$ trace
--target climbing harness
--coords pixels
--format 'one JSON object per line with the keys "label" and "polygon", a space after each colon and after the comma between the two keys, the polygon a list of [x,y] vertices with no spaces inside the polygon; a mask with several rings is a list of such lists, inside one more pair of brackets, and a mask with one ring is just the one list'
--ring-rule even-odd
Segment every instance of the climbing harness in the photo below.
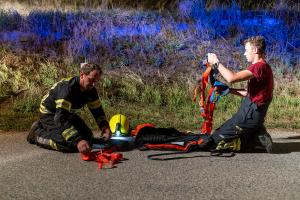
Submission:
{"label": "climbing harness", "polygon": [[[214,111],[217,101],[219,101],[220,97],[228,94],[229,92],[229,87],[225,84],[217,80],[215,77],[217,75],[218,71],[213,69],[212,68],[208,63],[206,60],[202,65],[206,68],[202,75],[201,83],[199,86],[194,89],[194,94],[193,101],[196,102],[197,96],[200,95],[199,102],[201,116],[203,117],[204,121],[202,124],[201,131],[202,134],[211,134],[213,122],[213,115]],[[206,99],[206,91],[208,88],[207,97]],[[209,84],[210,81],[210,87],[208,90]]]}

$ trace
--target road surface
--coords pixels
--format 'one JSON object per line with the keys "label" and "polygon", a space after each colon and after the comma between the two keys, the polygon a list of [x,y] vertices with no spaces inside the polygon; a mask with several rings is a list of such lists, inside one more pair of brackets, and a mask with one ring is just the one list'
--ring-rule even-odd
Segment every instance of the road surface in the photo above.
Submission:
{"label": "road surface", "polygon": [[151,151],[144,152],[136,150],[122,153],[127,160],[119,164],[113,169],[98,170],[96,162],[81,161],[79,153],[68,154],[42,149],[25,141],[26,132],[10,133],[0,132],[0,199],[6,200],[13,199],[48,199],[92,199],[96,200],[117,199],[195,199],[199,200],[204,199],[276,199],[280,200],[287,199],[300,199],[300,133],[275,130],[270,131],[274,142],[275,154],[260,153],[238,154],[231,158],[218,157],[212,157],[206,152],[198,152],[187,154],[182,159],[163,161],[157,161],[147,160],[147,155],[159,152]]}

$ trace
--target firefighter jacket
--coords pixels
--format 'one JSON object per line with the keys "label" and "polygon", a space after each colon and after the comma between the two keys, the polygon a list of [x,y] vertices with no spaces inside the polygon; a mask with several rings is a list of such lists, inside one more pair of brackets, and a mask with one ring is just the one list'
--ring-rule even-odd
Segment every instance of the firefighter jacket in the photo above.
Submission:
{"label": "firefighter jacket", "polygon": [[63,131],[64,130],[69,129],[74,129],[71,123],[71,118],[74,112],[79,109],[86,105],[87,105],[89,109],[96,121],[101,131],[108,126],[103,108],[102,108],[96,88],[86,91],[80,91],[80,80],[79,76],[69,78],[65,78],[58,82],[54,84],[50,90],[43,98],[40,105],[40,113],[45,114],[54,115],[54,121],[57,127],[61,127]]}

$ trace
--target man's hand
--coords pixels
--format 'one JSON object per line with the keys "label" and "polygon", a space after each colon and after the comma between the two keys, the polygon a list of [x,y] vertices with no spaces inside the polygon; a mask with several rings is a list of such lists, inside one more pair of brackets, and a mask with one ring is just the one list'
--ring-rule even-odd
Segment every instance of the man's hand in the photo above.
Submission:
{"label": "man's hand", "polygon": [[86,140],[82,140],[78,142],[77,147],[78,151],[81,153],[85,153],[90,152],[91,148],[89,144]]}
{"label": "man's hand", "polygon": [[219,62],[219,60],[216,54],[212,53],[208,53],[207,55],[207,59],[210,66],[211,64],[211,66]]}
{"label": "man's hand", "polygon": [[109,140],[110,139],[112,134],[110,128],[104,128],[102,131],[102,136],[105,141]]}

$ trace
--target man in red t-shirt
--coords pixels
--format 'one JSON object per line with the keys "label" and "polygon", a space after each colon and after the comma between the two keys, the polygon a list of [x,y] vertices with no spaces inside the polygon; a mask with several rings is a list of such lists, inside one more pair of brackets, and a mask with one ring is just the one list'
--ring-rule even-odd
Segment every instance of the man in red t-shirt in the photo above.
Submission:
{"label": "man in red t-shirt", "polygon": [[218,70],[220,73],[228,83],[232,83],[244,81],[248,81],[248,85],[247,89],[240,89],[230,88],[230,93],[244,97],[243,101],[240,108],[237,113],[214,132],[211,136],[217,150],[221,150],[225,149],[238,151],[248,149],[255,149],[256,144],[268,151],[266,152],[271,152],[272,148],[272,140],[270,136],[267,132],[264,126],[264,121],[268,108],[273,96],[273,85],[274,85],[272,69],[266,62],[264,57],[266,45],[264,38],[261,36],[249,37],[244,41],[245,49],[245,56],[250,65],[247,69],[237,72],[233,72],[222,64],[214,53],[208,53],[208,63],[212,65],[214,70]]}

